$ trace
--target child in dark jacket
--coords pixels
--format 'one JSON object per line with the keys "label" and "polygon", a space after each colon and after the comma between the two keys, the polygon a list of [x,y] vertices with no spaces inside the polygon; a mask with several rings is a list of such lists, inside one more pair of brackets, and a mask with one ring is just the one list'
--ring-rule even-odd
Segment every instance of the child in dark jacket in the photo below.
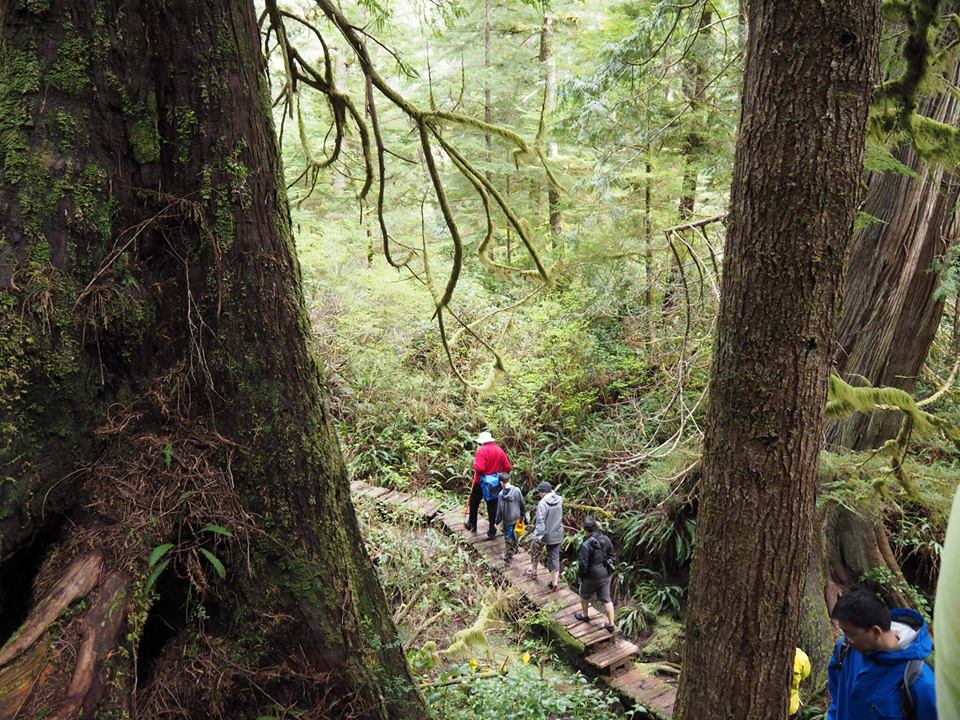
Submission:
{"label": "child in dark jacket", "polygon": [[504,561],[508,566],[519,547],[519,542],[516,532],[516,525],[520,518],[526,515],[525,503],[522,492],[516,486],[512,485],[509,473],[501,472],[500,477],[502,487],[497,505],[496,516],[496,524],[503,524],[503,530],[505,542]]}

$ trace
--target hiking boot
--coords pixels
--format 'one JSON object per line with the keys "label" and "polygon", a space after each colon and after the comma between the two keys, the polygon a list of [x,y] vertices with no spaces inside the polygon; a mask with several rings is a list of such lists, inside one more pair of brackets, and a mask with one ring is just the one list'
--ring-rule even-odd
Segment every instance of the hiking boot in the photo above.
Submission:
{"label": "hiking boot", "polygon": [[476,532],[476,526],[469,523],[464,523],[464,529],[471,531]]}
{"label": "hiking boot", "polygon": [[488,531],[486,535],[488,540],[491,540],[495,538],[497,534],[495,530],[493,531]]}

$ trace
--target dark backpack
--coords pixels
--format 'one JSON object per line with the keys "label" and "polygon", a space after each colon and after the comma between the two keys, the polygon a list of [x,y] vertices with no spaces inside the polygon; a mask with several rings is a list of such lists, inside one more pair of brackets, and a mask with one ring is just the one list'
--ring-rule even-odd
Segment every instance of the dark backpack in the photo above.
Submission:
{"label": "dark backpack", "polygon": [[[602,558],[602,565],[609,575],[613,575],[615,567],[615,551],[611,541],[604,535],[598,536],[594,536],[594,547]],[[601,536],[604,540],[599,540]]]}

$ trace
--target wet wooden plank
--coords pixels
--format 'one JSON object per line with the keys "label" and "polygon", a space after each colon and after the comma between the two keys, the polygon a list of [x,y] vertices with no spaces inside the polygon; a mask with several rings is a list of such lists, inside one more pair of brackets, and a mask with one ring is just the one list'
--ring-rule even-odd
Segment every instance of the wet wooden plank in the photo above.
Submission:
{"label": "wet wooden plank", "polygon": [[608,647],[602,649],[586,657],[586,662],[599,669],[604,669],[617,664],[621,664],[625,660],[633,656],[637,653],[638,647],[634,644],[622,639],[619,639]]}
{"label": "wet wooden plank", "polygon": [[379,496],[378,501],[395,506],[399,506],[409,499],[410,496],[400,491],[392,490],[389,493]]}
{"label": "wet wooden plank", "polygon": [[437,515],[443,508],[443,502],[440,500],[426,500],[420,509],[421,514],[426,518],[431,518]]}
{"label": "wet wooden plank", "polygon": [[615,629],[611,632],[604,629],[600,626],[595,632],[576,638],[582,643],[592,652],[594,647],[609,641],[615,639],[619,636],[619,631]]}
{"label": "wet wooden plank", "polygon": [[[569,617],[569,620],[562,620],[560,621],[572,636],[578,639],[594,635],[598,635],[601,637],[611,638],[616,635],[605,630],[600,623],[589,623],[581,622]],[[606,634],[601,635],[600,631]]]}
{"label": "wet wooden plank", "polygon": [[672,716],[672,710],[676,697],[676,688],[647,671],[634,665],[626,672],[615,676],[608,680],[608,684],[618,689],[631,697],[665,720],[669,720]]}

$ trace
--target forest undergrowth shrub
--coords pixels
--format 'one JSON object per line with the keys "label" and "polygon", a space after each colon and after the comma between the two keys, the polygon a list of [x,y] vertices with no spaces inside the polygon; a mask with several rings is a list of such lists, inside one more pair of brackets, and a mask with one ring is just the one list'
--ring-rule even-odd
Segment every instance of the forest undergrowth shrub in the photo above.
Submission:
{"label": "forest undergrowth shrub", "polygon": [[455,667],[439,676],[436,686],[425,691],[426,697],[436,717],[445,720],[554,720],[559,717],[568,720],[611,720],[624,717],[618,701],[614,695],[593,685],[585,677],[578,675],[571,680],[560,679],[544,672],[540,666],[514,661],[502,672],[485,673],[467,663]]}
{"label": "forest undergrowth shrub", "polygon": [[927,587],[934,587],[938,576],[946,529],[936,524],[928,509],[913,503],[906,503],[901,508],[899,513],[888,514],[887,527],[893,547],[901,566],[907,574],[919,578]]}
{"label": "forest undergrowth shrub", "polygon": [[[836,503],[861,516],[884,522],[891,545],[907,581],[889,574],[886,568],[873,569],[871,577],[865,578],[880,590],[896,590],[916,599],[918,608],[922,608],[933,593],[952,496],[958,486],[957,471],[952,454],[941,454],[940,440],[913,445],[895,472],[888,458],[869,452],[824,452],[821,457],[818,509],[828,510],[831,503]],[[906,484],[897,477],[897,472],[910,479]]]}
{"label": "forest undergrowth shrub", "polygon": [[384,508],[360,499],[355,505],[368,551],[377,569],[389,605],[407,646],[418,646],[427,638],[439,641],[453,634],[450,629],[468,625],[472,620],[473,608],[481,603],[485,590],[493,585],[494,581],[482,564],[476,561],[467,550],[439,531],[425,526],[415,517],[402,511],[384,512]]}

